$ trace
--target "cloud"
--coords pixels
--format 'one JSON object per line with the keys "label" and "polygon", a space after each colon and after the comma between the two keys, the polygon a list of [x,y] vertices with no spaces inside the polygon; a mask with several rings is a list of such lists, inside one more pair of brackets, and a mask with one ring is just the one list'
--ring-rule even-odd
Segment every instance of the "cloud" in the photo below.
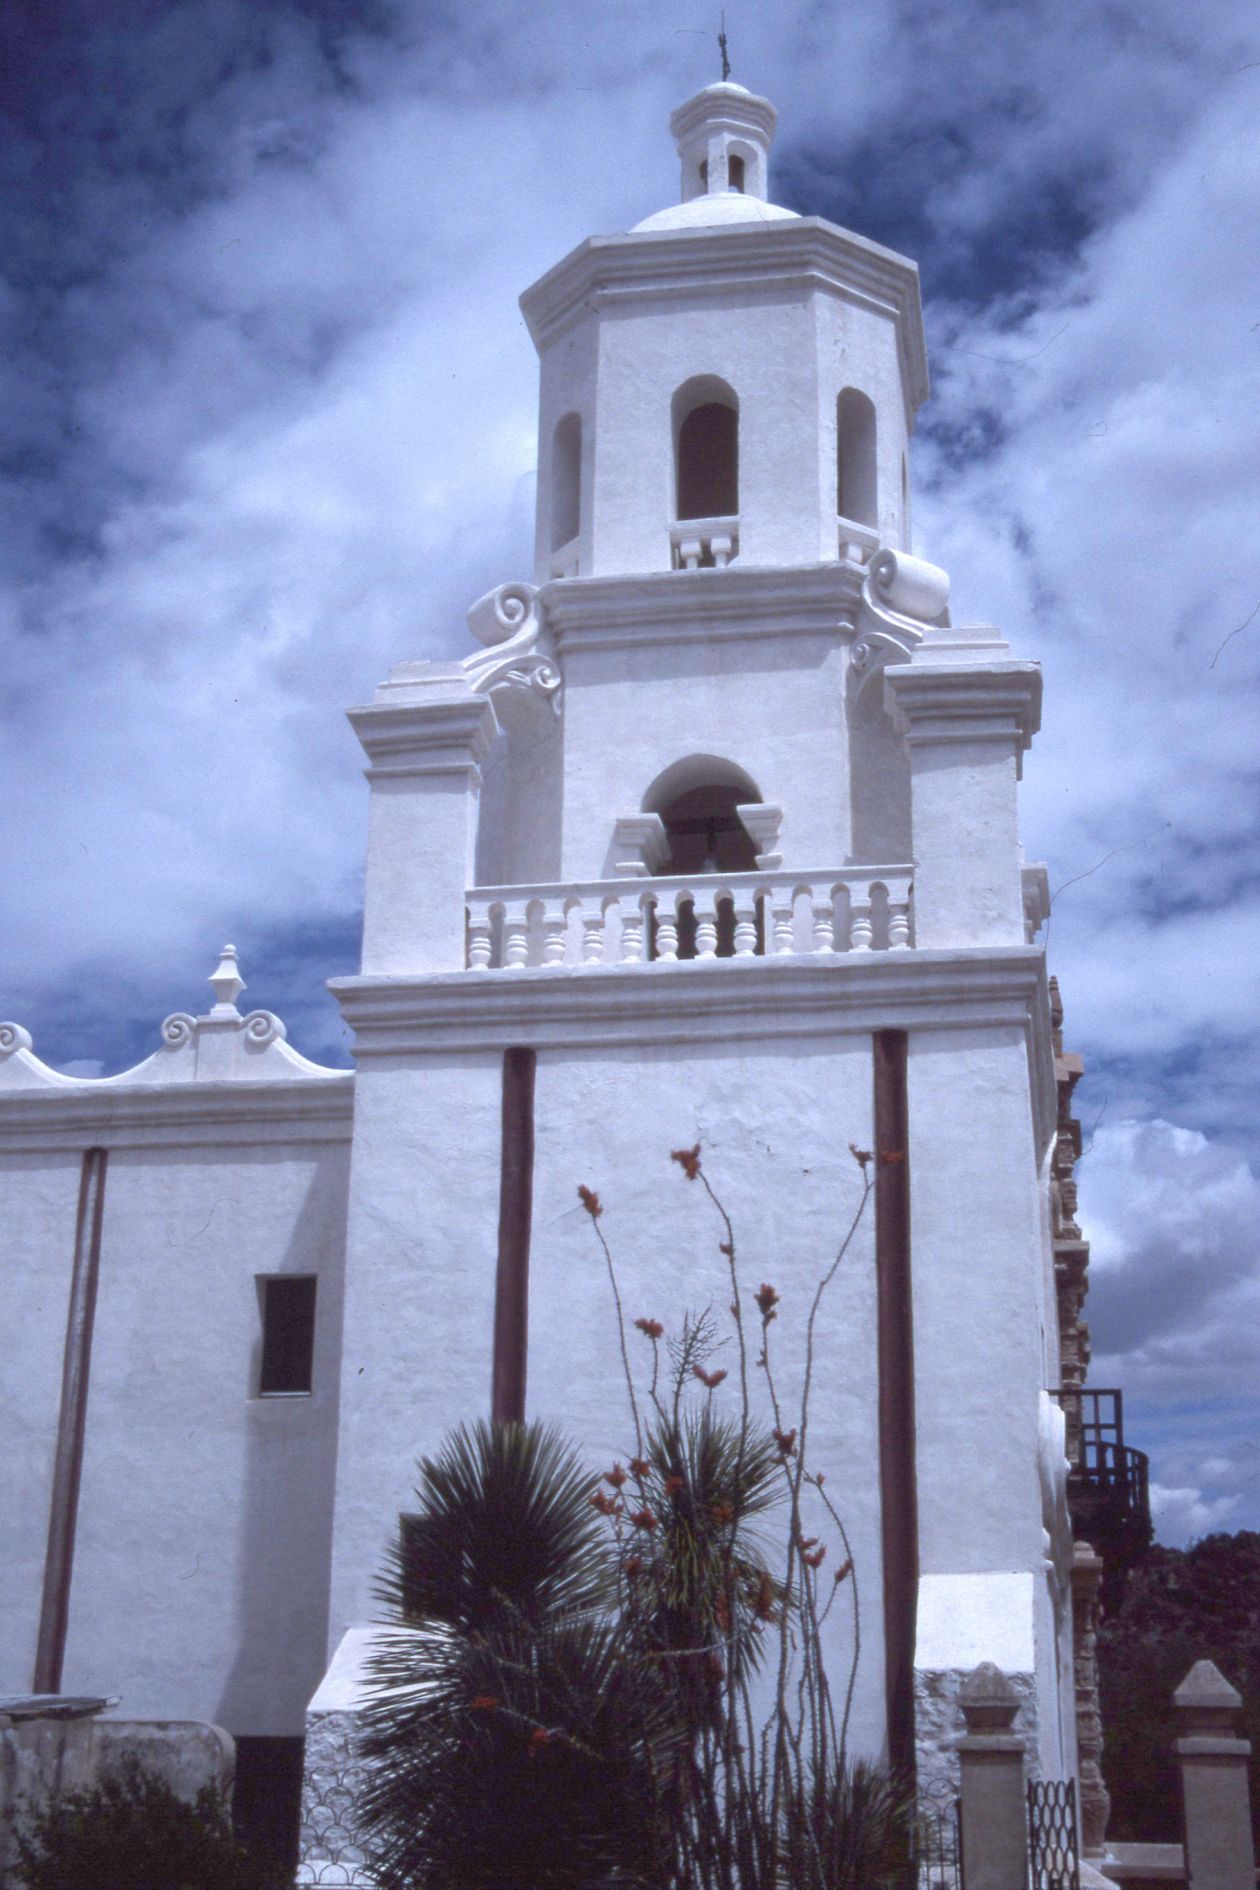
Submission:
{"label": "cloud", "polygon": [[1160,1383],[1205,1396],[1220,1392],[1222,1372],[1233,1362],[1254,1379],[1256,1330],[1242,1316],[1260,1311],[1256,1229],[1260,1224],[1260,1179],[1240,1153],[1211,1141],[1201,1132],[1160,1121],[1122,1121],[1100,1127],[1080,1170],[1082,1220],[1091,1242],[1089,1317],[1097,1354],[1123,1359],[1126,1379],[1148,1390],[1144,1376],[1157,1359]]}
{"label": "cloud", "polygon": [[1237,1508],[1237,1498],[1226,1496],[1207,1500],[1196,1488],[1169,1488],[1153,1482],[1150,1486],[1151,1513],[1156,1525],[1158,1540],[1168,1546],[1184,1547],[1208,1534],[1235,1527],[1233,1515]]}
{"label": "cloud", "polygon": [[1101,1124],[1080,1169],[1082,1226],[1091,1243],[1090,1290],[1085,1309],[1093,1344],[1090,1383],[1124,1390],[1125,1442],[1148,1453],[1152,1466],[1152,1507],[1161,1541],[1178,1543],[1216,1528],[1260,1526],[1260,1380],[1257,1373],[1260,1291],[1256,1230],[1260,1222],[1260,1178],[1241,1153],[1190,1129],[1158,1119]]}

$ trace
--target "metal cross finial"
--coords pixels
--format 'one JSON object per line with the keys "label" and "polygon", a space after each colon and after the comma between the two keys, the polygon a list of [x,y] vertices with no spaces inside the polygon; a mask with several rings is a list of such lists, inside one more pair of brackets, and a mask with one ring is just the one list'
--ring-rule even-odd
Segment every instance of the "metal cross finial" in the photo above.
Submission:
{"label": "metal cross finial", "polygon": [[725,27],[725,14],[723,9],[721,16],[721,24],[718,39],[722,70],[721,75],[724,83],[730,79],[731,67],[728,52],[728,45]]}

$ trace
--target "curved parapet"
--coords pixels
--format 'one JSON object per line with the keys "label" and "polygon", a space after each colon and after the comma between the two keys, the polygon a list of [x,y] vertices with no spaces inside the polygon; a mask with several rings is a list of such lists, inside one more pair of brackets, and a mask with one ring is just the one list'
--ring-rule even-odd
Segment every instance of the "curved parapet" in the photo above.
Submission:
{"label": "curved parapet", "polygon": [[242,1015],[235,1001],[245,987],[234,946],[226,945],[209,980],[217,1000],[207,1014],[173,1013],[161,1023],[161,1047],[136,1066],[110,1077],[87,1077],[59,1072],[36,1056],[30,1032],[15,1023],[0,1023],[0,1093],[51,1091],[93,1093],[133,1087],[212,1082],[315,1080],[349,1083],[350,1072],[315,1063],[287,1044],[285,1025],[274,1013],[258,1010]]}

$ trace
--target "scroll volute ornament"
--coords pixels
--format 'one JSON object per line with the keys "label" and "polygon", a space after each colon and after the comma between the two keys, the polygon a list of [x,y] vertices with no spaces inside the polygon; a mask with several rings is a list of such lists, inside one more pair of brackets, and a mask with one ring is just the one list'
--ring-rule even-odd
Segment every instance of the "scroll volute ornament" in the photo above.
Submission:
{"label": "scroll volute ornament", "polygon": [[902,662],[911,658],[929,629],[948,627],[950,580],[946,570],[901,551],[885,548],[872,557],[863,580],[851,664],[859,694],[879,668],[890,662]]}
{"label": "scroll volute ornament", "polygon": [[538,587],[523,582],[502,584],[481,597],[468,611],[469,630],[486,649],[464,660],[462,667],[474,692],[487,693],[500,686],[520,689],[549,701],[557,716],[560,712],[561,677],[538,606]]}

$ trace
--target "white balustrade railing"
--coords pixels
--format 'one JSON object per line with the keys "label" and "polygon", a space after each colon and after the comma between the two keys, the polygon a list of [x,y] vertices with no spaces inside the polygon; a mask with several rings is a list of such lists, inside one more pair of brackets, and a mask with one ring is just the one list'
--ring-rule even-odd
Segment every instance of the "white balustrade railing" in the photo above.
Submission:
{"label": "white balustrade railing", "polygon": [[685,519],[670,527],[672,566],[676,569],[694,570],[703,567],[724,568],[737,557],[739,546],[739,517]]}
{"label": "white balustrade railing", "polygon": [[595,881],[573,884],[474,888],[467,893],[468,967],[489,970],[588,964],[624,964],[732,957],[811,955],[906,949],[912,945],[911,867],[898,865],[798,874],[782,872]]}
{"label": "white balustrade railing", "polygon": [[880,533],[875,529],[838,515],[838,554],[840,559],[865,567],[881,546]]}

